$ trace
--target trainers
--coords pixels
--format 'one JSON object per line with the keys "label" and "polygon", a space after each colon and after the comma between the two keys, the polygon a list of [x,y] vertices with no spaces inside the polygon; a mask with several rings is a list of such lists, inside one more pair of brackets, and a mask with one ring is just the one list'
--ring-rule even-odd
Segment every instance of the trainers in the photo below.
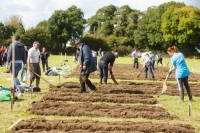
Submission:
{"label": "trainers", "polygon": [[97,88],[96,88],[92,90],[90,90],[90,94],[93,94],[96,90],[97,92]]}

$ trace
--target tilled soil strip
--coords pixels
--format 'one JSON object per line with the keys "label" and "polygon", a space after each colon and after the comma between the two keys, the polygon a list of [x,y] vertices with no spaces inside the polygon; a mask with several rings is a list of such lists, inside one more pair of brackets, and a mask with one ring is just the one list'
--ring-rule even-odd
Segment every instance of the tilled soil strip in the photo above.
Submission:
{"label": "tilled soil strip", "polygon": [[66,101],[83,102],[104,102],[121,103],[135,103],[152,104],[156,104],[157,102],[157,101],[153,96],[140,94],[93,94],[93,95],[86,93],[85,94],[75,93],[57,92],[48,92],[43,98],[43,100],[49,100],[62,101]]}
{"label": "tilled soil strip", "polygon": [[105,132],[114,133],[131,133],[129,132],[139,133],[143,132],[148,133],[161,132],[165,132],[170,133],[168,132],[179,133],[195,133],[194,129],[190,125],[176,124],[157,123],[147,122],[133,122],[129,121],[111,122],[103,122],[88,120],[47,120],[43,118],[32,118],[34,119],[24,120],[22,121],[17,124],[13,133],[35,132],[40,132],[57,133],[55,132],[64,133],[64,132],[71,133],[87,133],[91,132],[100,133],[107,133]]}
{"label": "tilled soil strip", "polygon": [[42,101],[40,102],[36,102],[32,104],[32,108],[29,109],[30,112],[35,114],[42,115],[51,115],[70,116],[81,116],[100,117],[109,117],[128,118],[138,118],[157,119],[157,120],[164,119],[178,119],[178,117],[174,115],[170,115],[169,113],[165,111],[165,109],[159,106],[136,105],[132,106],[128,105],[119,105],[121,104],[114,105],[110,105],[101,103],[101,104],[81,103],[75,103],[71,104],[64,102],[46,101]]}
{"label": "tilled soil strip", "polygon": [[[140,69],[134,69],[131,64],[115,64],[114,68],[113,69],[113,73],[116,79],[127,80],[139,79],[139,80],[143,79],[142,80],[146,79],[144,77],[144,71],[137,79],[137,75],[140,73]],[[169,71],[169,68],[167,67],[156,66],[156,70],[154,71],[153,71],[155,76],[155,80],[159,81],[164,80],[166,76],[168,71]],[[194,73],[191,72],[189,77],[189,81],[191,81],[195,82],[199,80],[200,80],[200,74]],[[79,67],[76,67],[72,73],[67,76],[68,77],[79,77]],[[92,73],[90,74],[90,78],[99,78],[99,71],[98,74],[94,73]],[[175,82],[175,73],[173,72],[168,78],[168,80],[174,80]],[[147,78],[148,80],[151,79],[150,73]],[[140,68],[142,68],[142,65],[140,65]],[[110,78],[110,75],[109,76]]]}
{"label": "tilled soil strip", "polygon": [[[163,84],[161,83],[142,83],[128,82],[124,81],[126,82],[119,82],[119,84],[117,85],[113,84],[101,85],[97,83],[95,83],[95,85],[98,89],[98,92],[106,94],[111,94],[109,93],[117,94],[121,93],[138,94],[152,94],[156,95],[160,93],[162,89]],[[64,87],[58,88],[52,88],[51,91],[55,91],[70,92],[78,92],[80,89],[80,85],[79,83],[71,82],[66,82],[60,85]],[[168,86],[167,90],[164,94],[175,96],[178,96],[179,94],[177,84],[169,84],[168,82],[167,86]],[[200,90],[199,88],[200,84],[190,84],[191,90],[193,95],[196,96],[200,96]],[[188,92],[184,91],[185,95],[187,95],[187,93]]]}

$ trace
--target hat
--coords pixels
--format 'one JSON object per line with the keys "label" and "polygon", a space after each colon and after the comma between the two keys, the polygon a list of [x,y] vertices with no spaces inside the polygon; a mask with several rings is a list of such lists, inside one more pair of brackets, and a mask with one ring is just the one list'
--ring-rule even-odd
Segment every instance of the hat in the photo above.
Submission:
{"label": "hat", "polygon": [[82,43],[83,42],[79,39],[75,40],[75,45]]}
{"label": "hat", "polygon": [[117,59],[119,55],[118,52],[114,52],[114,54],[116,57]]}
{"label": "hat", "polygon": [[37,41],[34,41],[33,44],[41,44]]}

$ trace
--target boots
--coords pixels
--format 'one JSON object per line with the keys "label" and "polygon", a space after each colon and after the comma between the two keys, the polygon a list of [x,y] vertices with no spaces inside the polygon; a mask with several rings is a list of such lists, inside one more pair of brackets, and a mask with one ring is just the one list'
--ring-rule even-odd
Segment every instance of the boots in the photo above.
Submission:
{"label": "boots", "polygon": [[190,101],[194,101],[192,98],[192,94],[190,88],[186,88],[188,96]]}
{"label": "boots", "polygon": [[179,102],[184,102],[184,91],[183,90],[179,90],[179,94],[180,98]]}

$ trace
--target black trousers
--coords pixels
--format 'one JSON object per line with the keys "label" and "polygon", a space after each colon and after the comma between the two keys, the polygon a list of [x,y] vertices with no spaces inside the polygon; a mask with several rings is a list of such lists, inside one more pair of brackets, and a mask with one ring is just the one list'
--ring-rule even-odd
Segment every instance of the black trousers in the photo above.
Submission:
{"label": "black trousers", "polygon": [[94,90],[96,88],[91,82],[88,78],[89,78],[89,74],[84,75],[86,74],[80,74],[80,78],[79,79],[81,86],[81,92],[86,92],[86,89],[85,84],[92,90]]}
{"label": "black trousers", "polygon": [[[188,81],[188,76],[183,78],[178,78],[177,80],[178,84],[179,90],[180,92],[181,90],[184,95],[183,83],[185,87],[190,101],[192,99],[192,95],[190,87]],[[184,97],[183,96],[183,98],[184,98]]]}
{"label": "black trousers", "polygon": [[98,65],[99,67],[100,75],[100,79],[103,79],[104,83],[107,83],[108,73],[108,63],[107,63],[103,61],[99,61]]}

